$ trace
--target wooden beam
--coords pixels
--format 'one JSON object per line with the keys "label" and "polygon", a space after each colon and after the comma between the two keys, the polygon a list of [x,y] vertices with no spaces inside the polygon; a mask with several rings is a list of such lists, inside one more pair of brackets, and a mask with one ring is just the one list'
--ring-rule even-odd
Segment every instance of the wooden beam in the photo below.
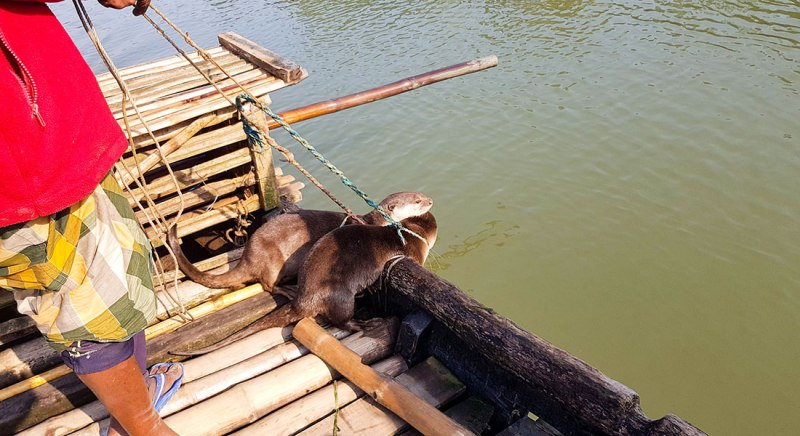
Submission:
{"label": "wooden beam", "polygon": [[[700,435],[705,434],[687,422],[670,416],[654,421],[647,418],[640,409],[638,395],[628,387],[608,377],[586,363],[498,315],[452,285],[408,259],[397,262],[383,282],[389,293],[397,293],[432,315],[461,342],[470,346],[470,354],[479,356],[497,369],[504,371],[515,379],[518,386],[538,392],[539,404],[525,403],[525,398],[519,398],[518,407],[526,407],[553,425],[566,417],[580,430],[603,434],[655,434],[652,429],[665,425],[667,419],[670,425],[664,428],[679,428],[679,432],[666,434]],[[539,413],[539,408],[544,408],[546,413]]]}
{"label": "wooden beam", "polygon": [[294,62],[260,46],[257,44],[233,32],[229,32],[218,35],[218,40],[223,47],[258,66],[288,84],[292,84],[301,80],[307,76],[307,72]]}

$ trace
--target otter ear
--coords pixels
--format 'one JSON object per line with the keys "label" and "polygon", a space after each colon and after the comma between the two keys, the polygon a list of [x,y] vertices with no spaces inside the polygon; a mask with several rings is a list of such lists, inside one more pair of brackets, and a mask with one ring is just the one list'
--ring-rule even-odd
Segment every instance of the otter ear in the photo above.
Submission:
{"label": "otter ear", "polygon": [[395,208],[396,205],[392,204],[387,207],[387,208],[389,212],[392,212]]}

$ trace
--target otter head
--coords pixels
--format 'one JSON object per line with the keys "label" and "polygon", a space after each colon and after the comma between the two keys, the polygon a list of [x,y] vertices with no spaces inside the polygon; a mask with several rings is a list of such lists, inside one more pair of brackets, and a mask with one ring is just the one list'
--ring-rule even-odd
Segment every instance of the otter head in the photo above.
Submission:
{"label": "otter head", "polygon": [[416,192],[398,192],[388,196],[379,204],[394,220],[401,221],[407,218],[423,215],[429,211],[433,204],[432,199],[423,194]]}

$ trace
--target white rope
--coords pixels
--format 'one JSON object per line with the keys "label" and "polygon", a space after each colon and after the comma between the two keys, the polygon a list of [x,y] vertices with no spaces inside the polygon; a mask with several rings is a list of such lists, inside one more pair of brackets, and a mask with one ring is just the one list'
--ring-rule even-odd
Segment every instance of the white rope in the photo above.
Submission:
{"label": "white rope", "polygon": [[[180,203],[179,210],[173,221],[177,222],[185,209],[185,205],[179,183],[172,170],[159,142],[144,118],[126,84],[110,57],[101,44],[100,39],[86,10],[80,0],[72,0],[78,15],[89,37],[107,68],[118,84],[123,94],[122,105],[123,117],[132,154],[137,168],[140,166],[133,137],[127,118],[127,102],[129,101],[142,125],[154,142],[156,149],[174,184]],[[115,168],[122,175],[122,167],[134,181],[143,194],[149,207],[145,208],[131,190],[130,186],[125,183],[124,187],[134,200],[138,208],[142,211],[151,227],[157,231],[161,228],[164,235],[167,228],[166,219],[159,211],[146,188],[143,171],[138,171],[138,175],[133,175],[121,157]],[[178,315],[185,321],[193,320],[193,316],[187,311],[178,292],[178,283],[177,260],[168,243],[164,245],[174,260],[173,281],[174,296],[170,293],[169,288],[163,281],[163,273],[167,271],[157,252],[153,250],[160,273],[156,275],[159,285],[163,290],[168,299],[179,309]],[[168,306],[161,302],[167,310],[169,314]],[[155,213],[156,217],[151,217],[151,213]]]}

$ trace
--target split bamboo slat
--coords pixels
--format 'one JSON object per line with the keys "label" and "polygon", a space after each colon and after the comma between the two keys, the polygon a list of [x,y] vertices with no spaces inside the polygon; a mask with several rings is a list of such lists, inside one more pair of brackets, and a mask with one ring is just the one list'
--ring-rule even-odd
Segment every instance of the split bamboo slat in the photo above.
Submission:
{"label": "split bamboo slat", "polygon": [[[337,408],[343,408],[364,395],[364,391],[360,389],[351,382],[345,380],[330,384],[307,395],[281,408],[248,426],[232,434],[236,436],[259,436],[267,434],[278,436],[295,434],[319,420],[335,412]],[[396,355],[371,366],[374,370],[393,377],[407,370],[407,366],[402,357]]]}
{"label": "split bamboo slat", "polygon": [[[161,412],[161,416],[168,416],[211,397],[239,383],[264,373],[278,366],[308,353],[309,352],[294,342],[287,342],[291,337],[289,328],[272,328],[257,333],[206,355],[197,357],[184,363],[184,379],[180,389]],[[80,430],[97,422],[102,422],[109,414],[97,400],[88,404],[47,420],[19,434],[33,436],[42,434],[61,435]],[[339,338],[345,337],[348,333],[334,328],[330,333]]]}
{"label": "split bamboo slat", "polygon": [[[155,74],[174,69],[179,65],[188,65],[188,62],[180,55],[175,55],[158,61],[151,62],[147,62],[133,66],[120,69],[119,73],[123,79],[130,80],[136,77],[144,76],[150,74]],[[117,92],[121,92],[118,88],[113,75],[109,72],[97,74],[96,79],[104,93]],[[205,52],[213,58],[218,56],[226,50],[221,47],[207,49]],[[202,61],[201,55],[196,53],[191,53],[187,56],[195,62]]]}
{"label": "split bamboo slat", "polygon": [[[307,392],[320,388],[336,377],[336,373],[315,355],[307,355],[257,377],[236,385],[216,396],[166,418],[166,423],[179,434],[194,435],[216,435],[228,433],[246,425],[302,396]],[[365,362],[370,363],[389,356],[393,345],[397,324],[394,320],[366,334],[359,332],[354,334],[343,341],[346,347],[362,357]]]}

